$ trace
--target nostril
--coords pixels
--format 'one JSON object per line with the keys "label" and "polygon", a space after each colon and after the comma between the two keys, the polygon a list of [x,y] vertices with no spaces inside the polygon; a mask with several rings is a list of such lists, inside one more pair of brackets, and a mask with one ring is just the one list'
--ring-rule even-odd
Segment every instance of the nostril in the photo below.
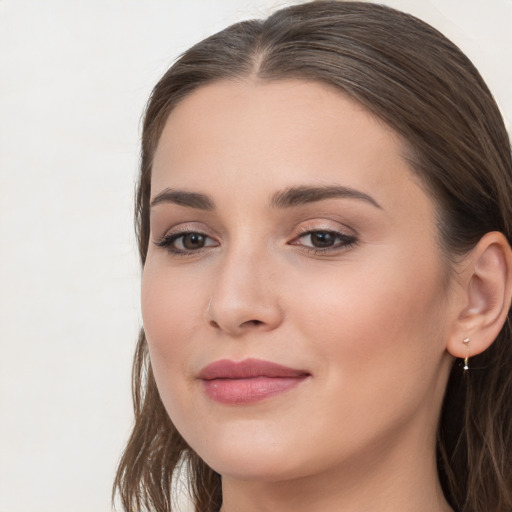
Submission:
{"label": "nostril", "polygon": [[[241,327],[248,326],[246,327],[253,326],[257,326],[262,325],[265,323],[262,321],[258,320],[254,319],[256,320],[249,320],[244,322],[239,326]],[[214,320],[210,320],[209,323],[210,326],[215,329],[221,329],[220,325]]]}
{"label": "nostril", "polygon": [[248,324],[256,326],[259,325],[263,324],[263,322],[259,320],[252,320],[244,322],[244,324]]}

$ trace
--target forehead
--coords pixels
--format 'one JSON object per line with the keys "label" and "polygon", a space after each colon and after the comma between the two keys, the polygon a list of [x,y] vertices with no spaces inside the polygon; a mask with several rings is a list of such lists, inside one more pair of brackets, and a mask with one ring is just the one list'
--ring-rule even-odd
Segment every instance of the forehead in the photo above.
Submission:
{"label": "forehead", "polygon": [[298,183],[325,184],[337,183],[367,192],[376,187],[380,195],[394,195],[402,189],[410,187],[413,176],[403,155],[404,147],[397,133],[352,98],[325,84],[298,80],[284,80],[271,82],[242,82],[222,81],[199,88],[179,103],[170,115],[163,130],[154,158],[152,182],[152,195],[169,186],[185,188],[217,190],[220,184],[228,185],[231,192],[236,188],[267,191],[292,186]]}
{"label": "forehead", "polygon": [[194,142],[209,145],[231,141],[234,149],[236,141],[241,140],[264,144],[266,150],[281,148],[288,143],[308,142],[304,150],[320,144],[324,146],[340,144],[340,134],[347,142],[358,147],[370,144],[389,145],[391,150],[401,151],[401,144],[398,135],[353,98],[330,86],[319,82],[308,82],[300,80],[282,80],[278,81],[251,81],[247,82],[229,81],[220,81],[199,88],[177,104],[167,121],[157,147],[156,157],[167,150],[178,149],[183,152],[190,146],[186,143],[193,134]]}

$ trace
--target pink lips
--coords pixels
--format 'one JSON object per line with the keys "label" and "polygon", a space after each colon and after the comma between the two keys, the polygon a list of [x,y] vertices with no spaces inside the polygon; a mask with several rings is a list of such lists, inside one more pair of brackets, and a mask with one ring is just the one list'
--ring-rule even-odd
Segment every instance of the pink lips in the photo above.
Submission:
{"label": "pink lips", "polygon": [[298,370],[267,361],[255,359],[248,359],[238,362],[224,359],[217,361],[203,368],[197,377],[202,380],[207,397],[218,402],[228,404],[246,404],[262,400],[266,398],[286,391],[304,381],[310,374],[303,370]]}

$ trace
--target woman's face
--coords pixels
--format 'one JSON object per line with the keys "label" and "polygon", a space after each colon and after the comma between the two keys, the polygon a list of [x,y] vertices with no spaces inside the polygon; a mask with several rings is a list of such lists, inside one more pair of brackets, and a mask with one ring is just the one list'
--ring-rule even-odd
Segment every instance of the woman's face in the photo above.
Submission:
{"label": "woman's face", "polygon": [[144,271],[142,291],[143,320],[156,381],[168,415],[190,446],[214,469],[228,478],[282,480],[349,468],[353,475],[364,461],[390,460],[385,454],[433,454],[436,423],[451,361],[444,344],[450,325],[450,292],[437,238],[434,206],[406,164],[397,134],[354,101],[323,84],[289,81],[266,83],[221,82],[201,88],[179,103],[168,119],[155,155],[152,178],[151,239]]}

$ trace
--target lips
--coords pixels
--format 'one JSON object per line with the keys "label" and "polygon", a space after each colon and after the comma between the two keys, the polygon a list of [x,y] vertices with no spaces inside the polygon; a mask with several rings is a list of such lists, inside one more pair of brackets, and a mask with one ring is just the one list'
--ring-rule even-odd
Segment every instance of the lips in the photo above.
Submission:
{"label": "lips", "polygon": [[233,404],[246,404],[262,400],[289,390],[293,388],[308,378],[311,374],[303,370],[291,368],[271,362],[257,359],[247,359],[239,362],[228,360],[219,360],[207,366],[200,371],[198,377],[202,382],[206,395],[211,399],[220,403]]}

